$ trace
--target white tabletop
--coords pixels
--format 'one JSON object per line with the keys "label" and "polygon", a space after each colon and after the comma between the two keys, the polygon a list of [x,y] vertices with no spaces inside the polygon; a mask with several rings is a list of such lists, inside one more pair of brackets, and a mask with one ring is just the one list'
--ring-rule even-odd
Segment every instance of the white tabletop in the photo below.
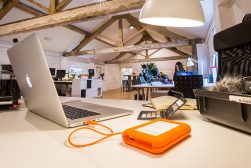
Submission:
{"label": "white tabletop", "polygon": [[154,85],[147,83],[143,84],[135,85],[130,86],[133,88],[174,88],[175,87],[174,83],[168,84],[162,84]]}
{"label": "white tabletop", "polygon": [[[76,167],[92,168],[96,167],[101,168],[191,168],[251,168],[250,158],[251,148],[251,136],[241,132],[216,124],[205,121],[200,115],[198,111],[180,111],[175,114],[175,119],[189,124],[192,129],[191,136],[166,152],[160,155],[154,155],[124,144],[120,135],[112,137],[96,145],[84,148],[72,148],[67,146],[66,139],[68,135],[73,129],[66,129],[34,114],[26,111],[26,108],[19,111],[0,112],[0,167],[3,168],[61,168],[78,168]],[[147,108],[140,106],[144,102],[129,100],[83,99],[84,101],[130,109],[134,111],[133,115],[123,117],[102,122],[102,124],[109,126],[116,132],[125,130],[125,129],[145,122],[136,119],[139,111]],[[87,140],[93,140],[94,134],[82,132],[82,134],[77,134],[83,137],[83,143]]]}
{"label": "white tabletop", "polygon": [[73,82],[70,80],[60,80],[62,81],[58,80],[60,81],[54,81],[54,83],[67,83],[71,84]]}
{"label": "white tabletop", "polygon": [[[144,83],[146,84],[133,85],[130,87],[135,88],[174,88],[175,86],[175,84],[174,83],[168,84],[153,85],[152,85],[148,83]],[[203,84],[203,88],[207,88],[215,86],[215,84],[213,83],[206,83],[208,84]]]}

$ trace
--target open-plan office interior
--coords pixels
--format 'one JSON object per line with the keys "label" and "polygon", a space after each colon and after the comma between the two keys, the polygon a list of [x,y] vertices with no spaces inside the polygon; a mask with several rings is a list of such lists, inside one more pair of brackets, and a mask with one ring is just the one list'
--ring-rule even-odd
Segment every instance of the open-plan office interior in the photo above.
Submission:
{"label": "open-plan office interior", "polygon": [[26,167],[76,167],[84,166],[89,168],[128,167],[159,167],[190,168],[211,167],[220,168],[251,167],[249,157],[251,142],[251,76],[250,60],[251,56],[251,2],[247,0],[42,0],[0,0],[0,148],[1,152],[0,165],[7,168]]}

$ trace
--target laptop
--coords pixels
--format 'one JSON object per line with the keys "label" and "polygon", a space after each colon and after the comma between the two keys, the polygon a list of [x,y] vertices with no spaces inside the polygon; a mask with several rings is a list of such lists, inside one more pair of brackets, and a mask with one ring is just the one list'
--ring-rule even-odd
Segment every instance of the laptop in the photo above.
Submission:
{"label": "laptop", "polygon": [[65,127],[74,127],[84,125],[87,120],[91,120],[100,121],[132,114],[133,111],[129,110],[105,106],[98,105],[79,101],[72,101],[64,103],[61,103],[59,98],[52,78],[50,74],[49,68],[38,36],[34,33],[8,50],[7,52],[15,75],[26,105],[29,110],[30,111],[37,114],[58,124]]}

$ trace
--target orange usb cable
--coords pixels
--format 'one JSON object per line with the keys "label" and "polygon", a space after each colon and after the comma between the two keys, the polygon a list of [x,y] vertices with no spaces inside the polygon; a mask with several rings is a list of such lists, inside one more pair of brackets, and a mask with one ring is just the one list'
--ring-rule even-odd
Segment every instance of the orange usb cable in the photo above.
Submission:
{"label": "orange usb cable", "polygon": [[[92,120],[88,120],[86,123],[86,124],[91,125],[97,125],[105,128],[111,133],[104,133],[97,130],[93,128],[86,126],[78,128],[71,132],[68,137],[68,141],[71,146],[78,148],[90,146],[95,144],[106,139],[115,135],[122,134],[122,132],[114,133],[113,134],[113,130],[108,127],[98,123],[98,122]],[[79,131],[84,129],[88,129],[93,131],[99,134],[104,135],[104,137],[97,140],[93,142],[85,144],[79,144],[73,143],[71,139],[72,139],[73,134],[74,134]]]}

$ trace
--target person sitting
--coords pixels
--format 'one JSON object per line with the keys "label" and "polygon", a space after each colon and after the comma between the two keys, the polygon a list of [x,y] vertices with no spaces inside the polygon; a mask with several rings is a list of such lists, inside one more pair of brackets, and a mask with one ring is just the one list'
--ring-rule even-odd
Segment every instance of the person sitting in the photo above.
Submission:
{"label": "person sitting", "polygon": [[175,65],[175,71],[174,76],[184,76],[191,75],[191,73],[186,71],[185,70],[182,63],[181,62],[177,62]]}
{"label": "person sitting", "polygon": [[133,72],[132,75],[132,85],[137,85],[138,84],[137,80],[137,76],[135,72]]}

